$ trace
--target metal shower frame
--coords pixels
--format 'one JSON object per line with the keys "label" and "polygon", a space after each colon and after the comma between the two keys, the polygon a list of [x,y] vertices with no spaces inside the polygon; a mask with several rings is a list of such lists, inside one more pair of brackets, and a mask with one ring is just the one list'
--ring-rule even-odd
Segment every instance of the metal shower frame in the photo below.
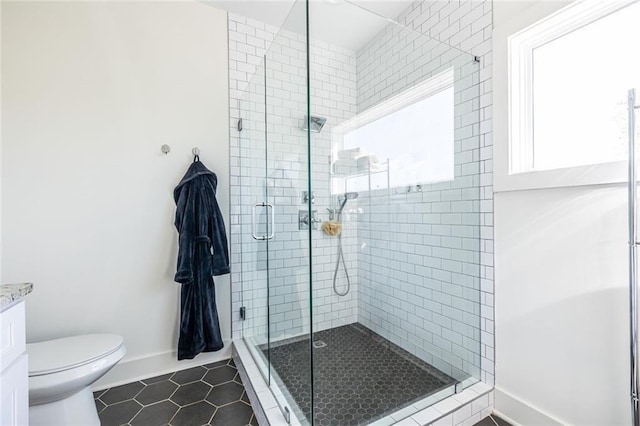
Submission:
{"label": "metal shower frame", "polygon": [[637,288],[637,250],[640,243],[637,237],[637,182],[635,138],[635,110],[640,108],[640,104],[636,103],[636,90],[631,88],[628,92],[628,136],[629,140],[628,167],[629,179],[628,183],[629,245],[629,297],[630,319],[630,394],[632,413],[632,426],[640,426],[639,393],[640,382],[638,375],[638,321]]}

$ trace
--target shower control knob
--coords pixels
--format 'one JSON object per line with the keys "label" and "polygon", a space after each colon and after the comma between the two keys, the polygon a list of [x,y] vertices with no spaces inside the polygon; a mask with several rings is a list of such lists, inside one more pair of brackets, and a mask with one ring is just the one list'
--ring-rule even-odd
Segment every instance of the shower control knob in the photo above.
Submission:
{"label": "shower control knob", "polygon": [[320,222],[316,216],[318,211],[313,210],[310,216],[307,210],[299,210],[298,220],[299,222],[299,230],[303,230],[311,228],[313,229],[317,229],[316,224]]}
{"label": "shower control knob", "polygon": [[313,192],[312,191],[310,197],[308,191],[303,191],[302,194],[302,203],[304,204],[308,204],[310,200],[312,204],[315,203],[315,193]]}
{"label": "shower control knob", "polygon": [[304,216],[300,218],[300,222],[306,225],[315,224],[313,223],[318,223],[321,221],[314,217]]}

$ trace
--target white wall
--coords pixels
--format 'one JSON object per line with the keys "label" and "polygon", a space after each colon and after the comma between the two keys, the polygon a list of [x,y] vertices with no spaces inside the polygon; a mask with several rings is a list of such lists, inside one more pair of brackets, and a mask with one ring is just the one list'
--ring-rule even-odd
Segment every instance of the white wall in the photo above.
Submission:
{"label": "white wall", "polygon": [[[2,282],[34,281],[34,291],[27,299],[27,339],[33,341],[81,333],[102,332],[123,334],[128,351],[125,361],[154,356],[164,359],[153,368],[170,368],[176,346],[179,306],[179,284],[173,282],[177,251],[177,235],[173,222],[175,208],[171,193],[192,160],[191,147],[201,147],[201,160],[219,176],[218,197],[227,224],[229,206],[227,40],[225,13],[200,3],[2,2],[2,205]],[[229,276],[216,278],[219,315],[224,339],[230,340],[230,303]],[[171,154],[161,154],[160,145],[170,144]],[[141,369],[130,374],[145,374]]]}
{"label": "white wall", "polygon": [[[621,425],[630,423],[628,388],[628,335],[626,186],[622,184],[495,193],[496,289],[496,384],[495,409],[518,424],[529,425],[572,424],[581,425]],[[540,2],[517,5],[495,1],[494,64],[495,145],[504,153],[507,142],[506,36],[561,8],[566,2]],[[495,161],[506,161],[506,157],[497,156]]]}
{"label": "white wall", "polygon": [[[597,425],[629,424],[628,381],[628,327],[626,209],[626,188],[619,186],[605,186],[510,192],[496,194],[496,388],[549,415],[564,424]],[[496,409],[521,424],[534,424],[521,409],[508,402],[504,404],[496,392]]]}

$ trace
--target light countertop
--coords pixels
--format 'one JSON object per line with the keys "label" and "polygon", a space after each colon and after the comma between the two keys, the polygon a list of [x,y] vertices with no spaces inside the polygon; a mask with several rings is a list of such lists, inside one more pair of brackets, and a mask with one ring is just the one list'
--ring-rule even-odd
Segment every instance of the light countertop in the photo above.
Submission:
{"label": "light countertop", "polygon": [[4,308],[14,302],[23,298],[27,295],[32,292],[33,288],[33,283],[18,283],[16,284],[6,284],[0,285],[0,311],[4,310]]}

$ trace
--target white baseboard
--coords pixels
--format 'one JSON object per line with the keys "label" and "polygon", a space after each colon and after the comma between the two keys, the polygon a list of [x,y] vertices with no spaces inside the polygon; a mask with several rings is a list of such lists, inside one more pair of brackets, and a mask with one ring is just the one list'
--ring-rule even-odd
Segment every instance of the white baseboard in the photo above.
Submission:
{"label": "white baseboard", "polygon": [[95,383],[92,387],[93,391],[103,390],[108,388],[173,372],[197,366],[211,363],[231,358],[232,352],[232,340],[225,340],[223,349],[216,352],[208,352],[197,355],[194,359],[177,361],[177,351],[170,351],[159,353],[124,361],[117,364],[106,374]]}
{"label": "white baseboard", "polygon": [[515,426],[561,426],[565,424],[551,415],[542,411],[523,400],[497,387],[496,386],[495,391],[494,412],[500,417]]}

